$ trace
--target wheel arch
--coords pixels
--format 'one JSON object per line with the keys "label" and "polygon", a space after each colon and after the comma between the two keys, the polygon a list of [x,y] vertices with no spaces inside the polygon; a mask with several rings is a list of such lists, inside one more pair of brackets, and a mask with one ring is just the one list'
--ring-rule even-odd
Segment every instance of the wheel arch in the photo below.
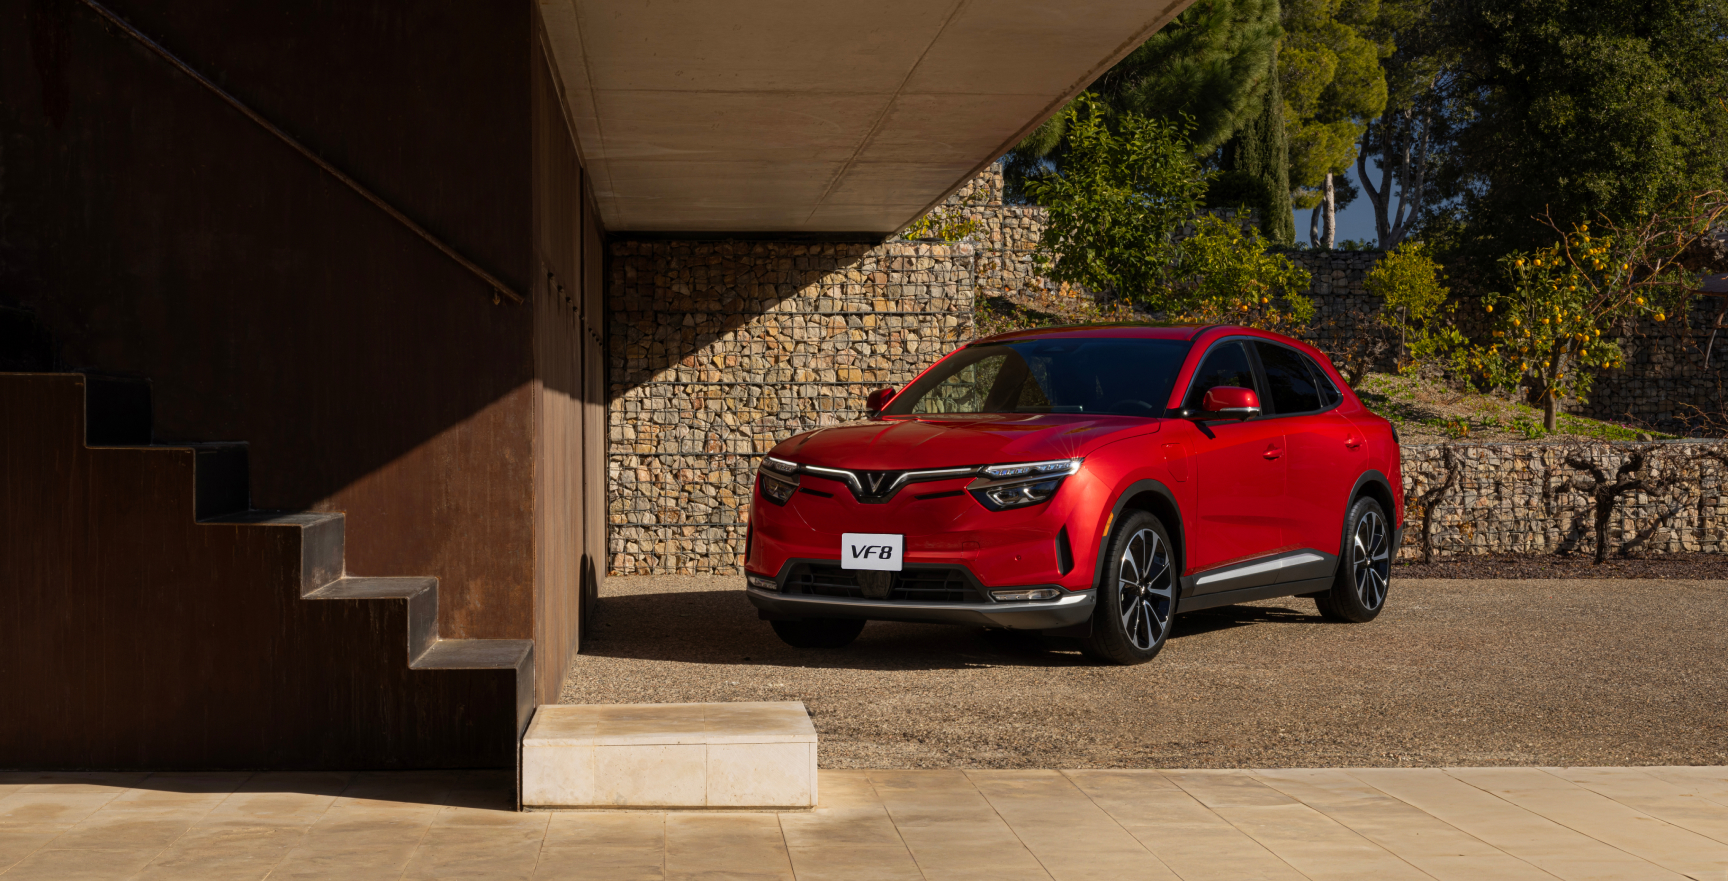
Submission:
{"label": "wheel arch", "polygon": [[1345,514],[1361,497],[1368,496],[1374,498],[1380,505],[1394,526],[1402,522],[1401,512],[1395,509],[1394,497],[1389,480],[1383,473],[1376,469],[1367,469],[1358,479],[1350,494]]}
{"label": "wheel arch", "polygon": [[[1094,585],[1102,582],[1108,561],[1108,549],[1112,531],[1118,519],[1130,511],[1141,510],[1151,513],[1162,521],[1178,554],[1177,573],[1183,571],[1187,557],[1186,534],[1180,507],[1173,492],[1162,482],[1151,479],[1142,479],[1132,483],[1118,494],[1099,540],[1095,560]],[[1179,575],[1178,580],[1186,591],[1186,580]]]}

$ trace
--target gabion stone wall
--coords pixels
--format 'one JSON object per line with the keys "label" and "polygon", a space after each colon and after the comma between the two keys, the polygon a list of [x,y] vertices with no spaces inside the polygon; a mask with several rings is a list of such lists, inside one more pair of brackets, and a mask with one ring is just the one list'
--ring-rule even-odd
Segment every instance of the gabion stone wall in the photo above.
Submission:
{"label": "gabion stone wall", "polygon": [[1402,449],[1408,532],[1400,559],[1423,560],[1492,553],[1594,555],[1600,535],[1608,553],[1651,554],[1686,552],[1728,553],[1728,442],[1665,442],[1630,444],[1467,444],[1411,445]]}
{"label": "gabion stone wall", "polygon": [[971,339],[975,249],[969,244],[890,243],[881,245],[727,241],[616,242],[609,267],[609,539],[613,574],[736,573],[742,560],[749,493],[759,456],[785,437],[808,429],[862,418],[864,397],[877,388],[902,385],[943,354]]}

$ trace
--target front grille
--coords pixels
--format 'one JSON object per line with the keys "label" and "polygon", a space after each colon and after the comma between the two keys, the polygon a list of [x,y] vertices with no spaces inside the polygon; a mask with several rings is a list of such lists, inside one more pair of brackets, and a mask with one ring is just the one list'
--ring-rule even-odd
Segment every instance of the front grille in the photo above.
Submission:
{"label": "front grille", "polygon": [[[789,574],[784,589],[786,593],[842,598],[875,599],[903,602],[952,603],[974,603],[986,601],[958,567],[931,567],[909,568],[900,572],[875,573],[868,570],[849,570],[836,566],[813,564],[797,564]],[[880,584],[869,584],[866,579],[886,578],[887,582],[886,596],[881,595]],[[866,592],[866,586],[877,588]]]}

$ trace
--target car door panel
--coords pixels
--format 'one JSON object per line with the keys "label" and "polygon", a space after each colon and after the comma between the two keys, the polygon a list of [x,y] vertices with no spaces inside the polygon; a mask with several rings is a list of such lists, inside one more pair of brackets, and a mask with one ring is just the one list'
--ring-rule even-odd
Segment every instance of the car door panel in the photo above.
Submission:
{"label": "car door panel", "polygon": [[[1189,479],[1196,487],[1195,526],[1189,571],[1200,571],[1275,552],[1286,544],[1282,505],[1286,493],[1284,436],[1276,421],[1257,418],[1244,421],[1214,420],[1191,426],[1191,435],[1180,439],[1188,452]],[[1197,410],[1206,390],[1223,384],[1259,389],[1250,358],[1242,340],[1227,340],[1214,344],[1202,360],[1185,400],[1190,410]]]}
{"label": "car door panel", "polygon": [[[1291,348],[1264,341],[1254,344],[1270,391],[1274,421],[1282,426],[1287,448],[1287,539],[1295,546],[1318,551],[1333,559],[1339,550],[1348,496],[1367,459],[1362,430],[1336,410],[1337,392],[1329,387],[1319,367]],[[1303,575],[1293,568],[1286,578],[1296,580]]]}

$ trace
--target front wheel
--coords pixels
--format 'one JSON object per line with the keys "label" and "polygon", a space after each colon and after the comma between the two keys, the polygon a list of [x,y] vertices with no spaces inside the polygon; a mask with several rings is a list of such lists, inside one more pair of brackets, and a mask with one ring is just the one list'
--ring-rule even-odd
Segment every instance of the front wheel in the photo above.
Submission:
{"label": "front wheel", "polygon": [[1146,512],[1135,512],[1122,519],[1111,538],[1104,580],[1098,587],[1091,635],[1081,643],[1085,654],[1098,660],[1124,665],[1145,663],[1157,655],[1168,637],[1176,607],[1177,565],[1167,531],[1158,517]]}
{"label": "front wheel", "polygon": [[1378,502],[1365,496],[1351,506],[1345,522],[1345,543],[1333,587],[1315,597],[1320,614],[1329,620],[1354,623],[1372,621],[1384,607],[1389,587],[1391,540],[1390,524]]}
{"label": "front wheel", "polygon": [[862,631],[866,621],[855,619],[810,618],[791,620],[775,620],[770,623],[777,635],[788,645],[799,648],[831,649],[845,647],[854,641]]}

